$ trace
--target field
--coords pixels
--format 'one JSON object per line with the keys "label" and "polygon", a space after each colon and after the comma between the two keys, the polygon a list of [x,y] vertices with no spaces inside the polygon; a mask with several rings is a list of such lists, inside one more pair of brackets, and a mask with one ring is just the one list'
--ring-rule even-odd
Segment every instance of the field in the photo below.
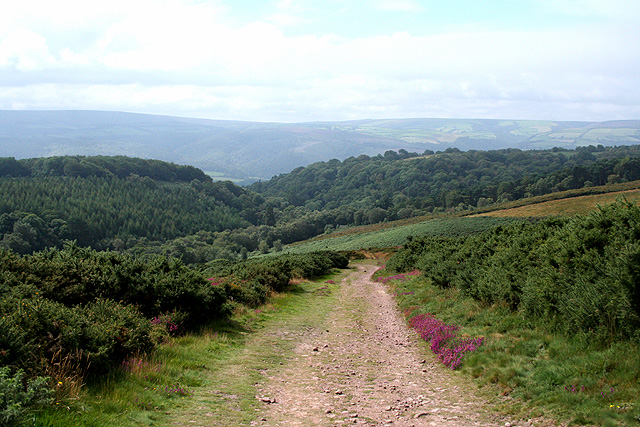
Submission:
{"label": "field", "polygon": [[496,226],[527,218],[535,218],[551,216],[570,216],[589,213],[599,205],[613,203],[617,198],[624,197],[631,201],[640,201],[640,181],[567,191],[510,202],[485,208],[479,213],[465,216],[461,213],[426,216],[378,224],[343,229],[299,243],[286,246],[285,253],[304,253],[321,250],[352,251],[362,249],[399,247],[405,243],[407,238],[425,235],[440,236],[459,236],[472,234],[486,230]]}
{"label": "field", "polygon": [[623,197],[630,201],[636,201],[640,200],[640,190],[636,189],[610,193],[582,196],[542,202],[514,208],[498,210],[475,215],[473,217],[482,216],[498,218],[512,217],[510,218],[538,217],[542,217],[554,215],[565,216],[569,216],[585,214],[594,209],[599,205],[609,204],[615,202],[617,198]]}
{"label": "field", "polygon": [[344,232],[339,232],[328,235],[323,238],[310,240],[299,244],[291,245],[286,247],[286,253],[303,253],[322,250],[353,251],[361,249],[382,248],[391,248],[403,245],[409,236],[431,235],[436,236],[455,236],[467,235],[479,232],[514,221],[512,218],[469,217],[465,218],[437,218],[413,224],[391,226],[387,228],[373,227],[364,227],[356,229],[352,229],[350,233]]}

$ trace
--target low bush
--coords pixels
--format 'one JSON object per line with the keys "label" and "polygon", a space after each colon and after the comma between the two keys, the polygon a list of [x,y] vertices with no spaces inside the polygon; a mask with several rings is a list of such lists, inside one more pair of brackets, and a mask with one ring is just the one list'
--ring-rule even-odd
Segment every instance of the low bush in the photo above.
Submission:
{"label": "low bush", "polygon": [[80,370],[91,369],[91,373],[103,373],[126,357],[131,354],[148,350],[154,346],[150,338],[151,323],[134,306],[126,306],[110,300],[98,300],[85,306],[67,307],[60,303],[40,297],[28,299],[15,298],[9,295],[4,297],[0,306],[3,316],[0,322],[0,364],[19,368],[29,372],[33,375],[39,375],[45,373],[50,361],[56,358],[65,360]]}
{"label": "low bush", "polygon": [[388,270],[400,272],[418,268],[433,284],[442,288],[452,287],[486,304],[505,303],[513,310],[532,320],[543,322],[552,329],[571,334],[579,331],[587,333],[603,344],[630,338],[640,338],[640,215],[640,208],[621,199],[616,203],[599,209],[588,215],[569,219],[549,219],[535,223],[522,222],[507,226],[501,226],[489,232],[464,238],[440,238],[428,237],[410,240],[387,264]]}
{"label": "low bush", "polygon": [[[293,277],[307,279],[320,276],[328,273],[334,268],[344,268],[348,266],[349,260],[345,255],[331,251],[313,252],[305,254],[289,254],[272,257],[260,258],[237,262],[225,261],[216,261],[206,264],[203,268],[204,274],[211,279],[225,277],[238,288],[254,288],[248,293],[259,294],[264,290],[280,292],[286,290]],[[235,299],[242,298],[242,291],[230,289]],[[258,289],[256,283],[260,285],[266,289]]]}
{"label": "low bush", "polygon": [[99,252],[68,243],[63,250],[53,249],[29,255],[20,256],[6,250],[0,250],[0,290],[3,295],[0,301],[0,364],[22,369],[32,377],[49,372],[54,363],[63,362],[72,369],[92,375],[106,372],[131,355],[151,350],[163,337],[150,321],[179,315],[180,332],[230,314],[232,306],[226,294],[226,288],[212,286],[201,273],[186,266],[181,261],[157,257],[142,261],[129,255],[111,252]]}
{"label": "low bush", "polygon": [[17,371],[12,375],[8,367],[0,367],[0,427],[14,427],[26,424],[28,411],[33,407],[45,405],[52,402],[52,391],[46,378],[39,377],[31,380],[27,379],[22,371]]}
{"label": "low bush", "polygon": [[149,318],[177,310],[190,314],[186,322],[193,326],[227,314],[226,297],[220,288],[212,288],[202,274],[188,267],[178,259],[169,259],[159,256],[143,261],[130,255],[113,252],[100,252],[68,243],[63,250],[52,249],[31,255],[20,257],[9,251],[0,251],[0,289],[10,293],[28,296],[38,295],[67,306],[85,305],[99,299],[109,299],[138,307],[141,312]]}

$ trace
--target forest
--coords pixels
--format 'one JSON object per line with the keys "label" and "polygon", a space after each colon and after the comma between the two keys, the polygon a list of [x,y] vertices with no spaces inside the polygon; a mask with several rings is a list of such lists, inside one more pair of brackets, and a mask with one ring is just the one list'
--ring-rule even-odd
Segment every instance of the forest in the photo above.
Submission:
{"label": "forest", "polygon": [[73,156],[17,160],[13,158],[0,158],[0,246],[24,255],[51,247],[61,248],[67,240],[99,250],[125,251],[135,254],[163,255],[180,258],[187,264],[205,262],[216,259],[242,259],[253,253],[279,251],[282,246],[346,227],[379,223],[439,212],[470,211],[497,203],[561,191],[640,179],[640,146],[602,147],[587,146],[574,150],[557,149],[534,151],[511,149],[463,152],[456,149],[418,154],[401,150],[372,157],[363,155],[340,161],[319,162],[244,188],[227,181],[214,181],[199,169],[165,162],[124,157],[95,157]]}

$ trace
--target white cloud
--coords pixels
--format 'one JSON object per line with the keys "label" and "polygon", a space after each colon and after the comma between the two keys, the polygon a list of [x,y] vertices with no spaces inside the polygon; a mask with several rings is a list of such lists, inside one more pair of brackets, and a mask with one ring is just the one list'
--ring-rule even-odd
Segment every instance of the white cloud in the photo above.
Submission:
{"label": "white cloud", "polygon": [[613,18],[617,20],[636,19],[640,13],[640,4],[635,0],[537,0],[546,8],[548,8],[555,12],[559,12],[575,16],[589,16]]}
{"label": "white cloud", "polygon": [[31,71],[45,69],[45,68],[55,66],[56,62],[55,58],[50,54],[45,38],[41,35],[33,32],[27,29],[18,29],[9,34],[4,40],[0,41],[0,68],[11,67],[21,71]]}
{"label": "white cloud", "polygon": [[[637,117],[640,112],[640,97],[637,71],[640,67],[640,34],[634,26],[608,27],[606,22],[538,31],[489,31],[478,29],[419,36],[406,31],[353,39],[327,34],[287,35],[283,27],[304,23],[312,10],[308,3],[286,0],[276,3],[275,14],[249,22],[228,19],[229,10],[220,3],[170,0],[148,0],[104,2],[95,5],[69,0],[55,2],[27,0],[25,8],[14,3],[0,18],[0,69],[4,75],[0,87],[0,108],[68,108],[109,109],[233,119],[290,121],[371,117],[447,116],[464,117],[558,114],[558,118],[574,119],[613,116]],[[618,9],[635,5],[626,0],[613,0],[613,7],[594,0],[538,0],[569,12],[583,5],[594,13],[607,9],[609,14],[619,14]],[[410,12],[421,5],[416,1],[375,1],[377,8]]]}

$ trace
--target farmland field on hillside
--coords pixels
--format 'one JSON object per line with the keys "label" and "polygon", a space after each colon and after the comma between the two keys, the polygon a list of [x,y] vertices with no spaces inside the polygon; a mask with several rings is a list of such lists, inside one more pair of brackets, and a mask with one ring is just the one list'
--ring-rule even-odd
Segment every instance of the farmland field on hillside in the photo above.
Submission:
{"label": "farmland field on hillside", "polygon": [[478,216],[495,217],[542,217],[554,215],[572,215],[585,214],[593,210],[599,205],[603,205],[613,203],[619,198],[625,198],[630,201],[638,202],[640,199],[640,189],[631,190],[601,194],[576,197],[542,202],[514,208],[499,210],[478,214]]}
{"label": "farmland field on hillside", "polygon": [[381,229],[360,233],[346,233],[337,237],[326,236],[326,238],[312,240],[287,247],[286,251],[292,253],[303,253],[321,250],[353,251],[365,248],[389,248],[403,245],[409,236],[431,235],[436,236],[462,236],[485,231],[499,225],[510,223],[514,219],[506,218],[488,218],[479,217],[475,218],[444,218],[428,220],[419,223]]}

